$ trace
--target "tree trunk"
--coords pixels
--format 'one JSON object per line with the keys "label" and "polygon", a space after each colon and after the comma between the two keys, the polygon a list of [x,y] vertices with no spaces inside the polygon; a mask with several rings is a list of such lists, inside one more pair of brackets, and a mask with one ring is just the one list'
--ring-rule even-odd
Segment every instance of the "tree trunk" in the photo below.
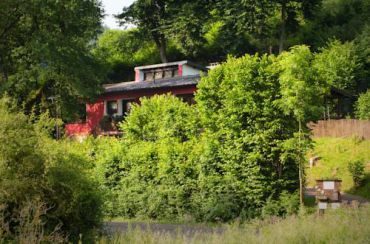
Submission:
{"label": "tree trunk", "polygon": [[304,204],[304,195],[303,178],[303,167],[301,159],[301,136],[302,128],[301,121],[299,118],[299,152],[299,156],[298,160],[299,160],[298,164],[299,168],[299,182],[300,200],[300,205],[303,206]]}
{"label": "tree trunk", "polygon": [[158,38],[154,38],[156,39],[155,41],[157,48],[158,48],[161,60],[162,63],[166,63],[168,62],[167,58],[166,49],[166,41],[164,37],[160,37]]}
{"label": "tree trunk", "polygon": [[281,27],[280,32],[279,49],[279,53],[283,52],[284,48],[284,44],[286,36],[286,14],[287,16],[286,9],[286,3],[284,0],[281,4]]}

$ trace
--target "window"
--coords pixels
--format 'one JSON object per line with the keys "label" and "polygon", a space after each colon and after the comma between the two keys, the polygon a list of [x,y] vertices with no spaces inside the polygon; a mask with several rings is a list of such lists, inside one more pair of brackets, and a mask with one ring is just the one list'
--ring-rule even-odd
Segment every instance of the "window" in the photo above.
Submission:
{"label": "window", "polygon": [[144,73],[144,80],[147,81],[151,81],[165,78],[169,78],[178,76],[178,66],[176,65],[172,66],[170,66],[162,68],[153,69],[145,70]]}
{"label": "window", "polygon": [[162,79],[163,77],[163,71],[161,70],[157,71],[155,73],[155,79]]}
{"label": "window", "polygon": [[154,79],[154,72],[145,72],[144,75],[144,80],[146,81],[150,81]]}
{"label": "window", "polygon": [[122,115],[124,116],[128,113],[130,112],[132,105],[132,103],[135,101],[133,100],[122,100]]}
{"label": "window", "polygon": [[118,113],[118,105],[117,101],[113,100],[115,101],[107,101],[107,114],[109,115],[113,115]]}
{"label": "window", "polygon": [[164,78],[168,78],[173,77],[173,70],[166,70],[164,73]]}

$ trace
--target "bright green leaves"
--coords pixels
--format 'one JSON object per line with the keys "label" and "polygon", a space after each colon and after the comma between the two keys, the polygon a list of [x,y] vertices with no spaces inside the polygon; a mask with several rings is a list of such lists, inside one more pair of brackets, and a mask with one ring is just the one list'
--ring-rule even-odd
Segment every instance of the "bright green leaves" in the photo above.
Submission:
{"label": "bright green leaves", "polygon": [[[130,113],[121,125],[124,134],[123,138],[114,144],[114,162],[105,163],[101,171],[107,173],[106,184],[114,197],[111,202],[111,214],[129,217],[170,218],[182,218],[189,215],[200,221],[226,221],[238,218],[250,218],[259,216],[268,202],[282,201],[280,194],[284,191],[292,193],[298,189],[298,177],[304,183],[304,155],[311,142],[303,133],[308,132],[307,122],[317,119],[323,105],[323,97],[329,89],[329,84],[320,76],[315,64],[317,54],[312,53],[307,46],[297,46],[277,57],[270,55],[249,55],[239,58],[232,58],[209,72],[207,76],[202,77],[195,96],[196,104],[191,106],[170,95],[157,96],[142,99],[140,105],[134,105]],[[106,155],[107,160],[112,160],[112,155]],[[115,150],[121,146],[121,150]]]}
{"label": "bright green leaves", "polygon": [[278,77],[279,71],[276,67],[276,58],[272,56],[251,56],[247,55],[239,59],[231,58],[224,64],[211,71],[208,76],[203,78],[198,87],[196,98],[204,129],[202,136],[202,142],[205,148],[200,164],[204,165],[200,173],[204,178],[203,193],[206,197],[211,189],[217,189],[230,198],[225,202],[234,201],[239,207],[239,211],[231,213],[234,217],[240,215],[252,216],[258,213],[258,208],[262,206],[266,196],[277,194],[282,189],[294,190],[297,182],[291,179],[297,179],[297,166],[292,157],[280,162],[280,155],[286,150],[283,146],[285,140],[293,137],[297,122],[289,115],[285,115],[280,107],[275,104],[281,97]]}
{"label": "bright green leaves", "polygon": [[357,119],[370,120],[370,90],[369,90],[365,93],[360,94],[360,95],[356,103],[356,111],[355,111]]}
{"label": "bright green leaves", "polygon": [[303,123],[318,119],[321,114],[323,103],[323,96],[328,92],[329,88],[328,84],[323,78],[319,77],[313,66],[314,56],[307,46],[297,46],[292,48],[290,52],[284,52],[279,56],[277,65],[280,72],[279,79],[282,98],[279,102],[281,107],[286,114],[293,113],[295,117]]}
{"label": "bright green leaves", "polygon": [[315,60],[313,65],[321,79],[326,81],[330,85],[337,88],[342,89],[349,91],[354,92],[356,88],[356,73],[360,66],[360,62],[359,58],[356,54],[356,50],[354,44],[351,42],[347,42],[343,44],[338,41],[332,41],[324,48],[320,49],[321,52],[315,55]]}
{"label": "bright green leaves", "polygon": [[155,96],[151,98],[141,98],[140,105],[134,104],[130,113],[130,114],[122,124],[121,128],[125,133],[125,137],[128,141],[135,142],[139,140],[146,141],[159,141],[163,139],[179,139],[181,142],[189,140],[196,134],[198,127],[198,120],[195,112],[193,108],[180,100],[180,99],[170,95],[166,95],[164,96]]}

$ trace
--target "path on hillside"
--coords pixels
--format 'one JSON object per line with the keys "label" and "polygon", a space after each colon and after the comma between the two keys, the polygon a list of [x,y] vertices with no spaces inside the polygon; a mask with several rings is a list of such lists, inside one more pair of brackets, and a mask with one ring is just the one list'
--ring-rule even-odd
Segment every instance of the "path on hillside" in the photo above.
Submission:
{"label": "path on hillside", "polygon": [[[341,192],[342,201],[352,202],[353,201],[358,201],[358,202],[363,204],[364,203],[369,203],[369,200],[360,196],[349,194],[350,193]],[[315,197],[315,192],[316,192],[315,188],[306,188],[305,191],[305,195],[308,196]]]}

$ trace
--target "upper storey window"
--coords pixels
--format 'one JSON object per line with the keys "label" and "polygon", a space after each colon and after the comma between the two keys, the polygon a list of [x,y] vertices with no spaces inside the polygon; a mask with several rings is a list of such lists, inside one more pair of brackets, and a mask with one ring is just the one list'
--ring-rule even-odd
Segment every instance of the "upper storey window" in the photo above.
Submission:
{"label": "upper storey window", "polygon": [[178,76],[178,65],[174,65],[176,66],[171,66],[162,68],[146,70],[144,72],[144,81],[151,81],[165,78],[169,78]]}

